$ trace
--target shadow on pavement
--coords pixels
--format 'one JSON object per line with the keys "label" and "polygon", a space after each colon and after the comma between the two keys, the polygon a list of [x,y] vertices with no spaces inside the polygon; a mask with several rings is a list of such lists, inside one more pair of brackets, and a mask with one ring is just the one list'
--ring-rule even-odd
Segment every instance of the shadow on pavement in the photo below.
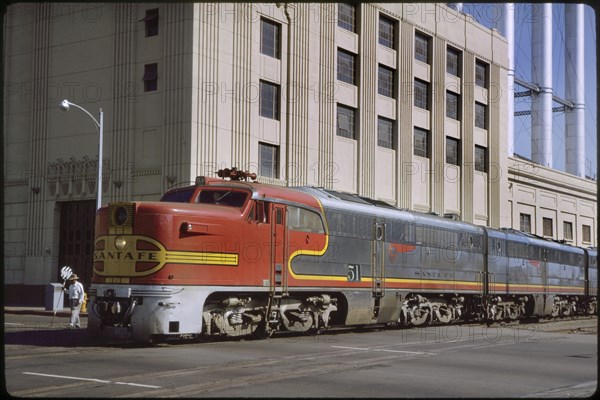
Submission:
{"label": "shadow on pavement", "polygon": [[49,328],[45,329],[41,327],[38,329],[33,329],[14,331],[13,332],[5,330],[4,335],[4,344],[19,344],[24,345],[47,346],[80,347],[90,345],[98,345],[102,342],[89,337],[86,329]]}
{"label": "shadow on pavement", "polygon": [[23,345],[47,347],[96,347],[100,346],[105,347],[130,348],[139,347],[148,347],[148,343],[143,343],[120,339],[101,338],[90,336],[86,328],[71,329],[60,327],[41,326],[36,328],[30,328],[23,330],[4,330],[4,345]]}

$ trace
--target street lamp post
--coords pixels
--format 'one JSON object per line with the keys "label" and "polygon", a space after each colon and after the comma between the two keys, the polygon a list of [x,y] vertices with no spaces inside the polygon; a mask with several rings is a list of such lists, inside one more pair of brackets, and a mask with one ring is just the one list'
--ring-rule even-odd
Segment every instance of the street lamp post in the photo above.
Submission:
{"label": "street lamp post", "polygon": [[101,107],[99,113],[99,121],[94,118],[89,112],[82,107],[65,99],[59,104],[59,108],[64,111],[68,111],[71,106],[75,107],[81,110],[89,116],[94,122],[99,132],[98,155],[97,185],[97,202],[96,207],[97,211],[101,206],[102,188],[102,170],[103,148],[103,112]]}

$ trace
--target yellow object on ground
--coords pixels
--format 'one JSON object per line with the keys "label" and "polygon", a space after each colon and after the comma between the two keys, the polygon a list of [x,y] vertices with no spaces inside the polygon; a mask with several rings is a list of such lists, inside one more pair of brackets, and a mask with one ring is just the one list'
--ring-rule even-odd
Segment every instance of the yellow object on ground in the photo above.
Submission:
{"label": "yellow object on ground", "polygon": [[87,312],[87,293],[84,293],[84,298],[81,309],[81,312]]}

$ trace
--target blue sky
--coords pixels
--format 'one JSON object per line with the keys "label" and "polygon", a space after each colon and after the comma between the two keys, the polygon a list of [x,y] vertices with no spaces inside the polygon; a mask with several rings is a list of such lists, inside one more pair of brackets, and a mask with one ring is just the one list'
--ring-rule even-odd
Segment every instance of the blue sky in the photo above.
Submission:
{"label": "blue sky", "polygon": [[[585,79],[586,119],[585,123],[586,175],[591,176],[596,176],[597,166],[597,141],[598,137],[597,116],[596,55],[596,17],[594,9],[586,5],[584,18],[585,32]],[[531,25],[532,15],[530,3],[516,3],[515,8],[515,76],[531,83],[531,45]],[[556,3],[553,7],[553,72],[554,94],[561,98],[565,98],[564,79],[565,70],[564,27],[564,4]],[[502,17],[503,9],[503,4],[463,3],[463,12],[471,15],[481,24],[491,28],[497,26]],[[564,141],[565,131],[564,113],[554,111],[553,144],[553,160],[554,168],[564,171],[565,167]],[[531,157],[531,122],[529,116],[515,117],[515,152],[526,157]],[[527,97],[515,99],[515,111],[530,110],[530,99]],[[516,85],[515,90],[519,91],[526,90]]]}

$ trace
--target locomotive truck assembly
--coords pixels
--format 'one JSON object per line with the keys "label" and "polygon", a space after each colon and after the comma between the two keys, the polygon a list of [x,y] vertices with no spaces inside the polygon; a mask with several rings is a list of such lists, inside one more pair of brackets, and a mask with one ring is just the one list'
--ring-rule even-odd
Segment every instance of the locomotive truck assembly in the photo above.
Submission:
{"label": "locomotive truck assembly", "polygon": [[234,169],[220,170],[220,178],[198,177],[193,185],[167,191],[159,201],[116,202],[102,208],[97,212],[93,272],[87,329],[93,334],[152,341],[173,337],[266,335],[279,331],[306,332],[341,326],[448,324],[463,321],[501,321],[525,318],[597,314],[597,251],[593,248],[580,248],[510,229],[494,229],[442,217],[405,210],[361,196],[314,187],[281,187],[254,182],[255,175]]}

